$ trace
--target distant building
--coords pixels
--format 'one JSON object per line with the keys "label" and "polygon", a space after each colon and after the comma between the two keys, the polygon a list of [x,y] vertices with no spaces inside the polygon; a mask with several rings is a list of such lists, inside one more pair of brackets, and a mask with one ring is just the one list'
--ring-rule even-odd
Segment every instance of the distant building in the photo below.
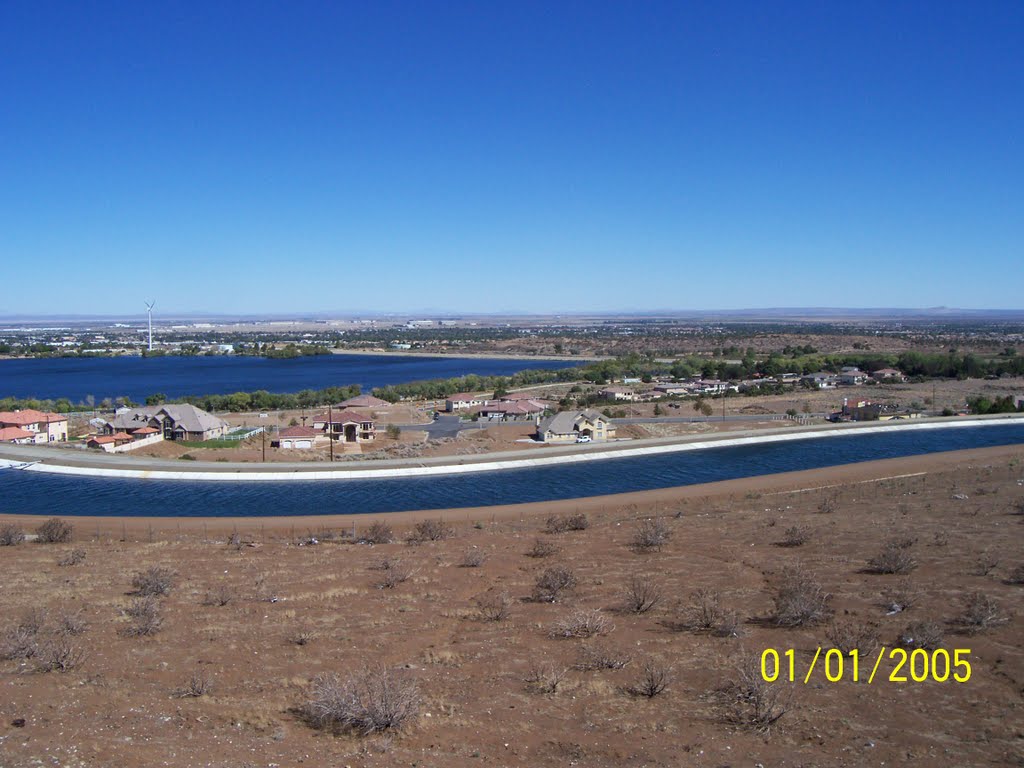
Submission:
{"label": "distant building", "polygon": [[846,386],[856,386],[864,384],[868,380],[868,375],[857,367],[848,366],[842,368],[838,378],[839,383]]}
{"label": "distant building", "polygon": [[230,424],[219,418],[190,404],[166,404],[168,405],[142,407],[118,414],[108,423],[104,430],[107,435],[123,432],[131,434],[148,427],[160,431],[166,440],[202,441],[220,438],[230,430]]}
{"label": "distant building", "polygon": [[906,377],[899,370],[891,368],[884,368],[875,371],[872,376],[876,381],[883,382],[902,382],[906,381]]}
{"label": "distant building", "polygon": [[537,438],[546,443],[574,443],[585,437],[597,443],[615,437],[615,429],[611,424],[610,420],[598,411],[589,409],[584,411],[571,411],[561,412],[539,422],[537,429]]}
{"label": "distant building", "polygon": [[24,409],[8,412],[0,412],[0,428],[19,428],[32,434],[32,443],[65,442],[68,438],[68,416],[50,412],[43,412],[32,409]]}
{"label": "distant building", "polygon": [[838,377],[831,373],[823,372],[803,376],[801,380],[804,384],[813,389],[832,389],[836,387],[838,382]]}
{"label": "distant building", "polygon": [[631,387],[617,386],[609,386],[599,390],[598,395],[602,398],[607,400],[633,402],[639,399],[636,393]]}

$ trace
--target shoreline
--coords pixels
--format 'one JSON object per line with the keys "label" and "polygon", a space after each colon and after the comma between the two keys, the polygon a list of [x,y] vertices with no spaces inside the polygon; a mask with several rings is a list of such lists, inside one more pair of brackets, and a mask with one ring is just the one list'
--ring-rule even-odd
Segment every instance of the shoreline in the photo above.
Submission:
{"label": "shoreline", "polygon": [[799,428],[748,430],[711,436],[702,435],[634,441],[624,448],[614,444],[553,446],[550,453],[538,457],[536,449],[470,456],[380,460],[372,468],[356,462],[323,466],[320,462],[276,465],[272,471],[263,464],[213,463],[209,466],[184,466],[175,461],[134,458],[120,454],[57,456],[52,449],[29,446],[0,446],[0,466],[9,470],[123,479],[146,479],[184,481],[252,482],[315,481],[417,477],[496,471],[679,452],[709,448],[813,439],[896,431],[1024,424],[1024,416],[1000,414],[956,420],[937,418],[916,420],[908,423],[821,425]]}
{"label": "shoreline", "polygon": [[607,356],[557,355],[526,355],[480,352],[452,352],[400,350],[391,350],[371,351],[355,349],[332,349],[329,353],[337,355],[356,355],[402,357],[472,359],[560,361],[569,362],[598,362],[615,358]]}
{"label": "shoreline", "polygon": [[[764,497],[821,492],[835,487],[874,483],[956,469],[972,463],[989,464],[1002,461],[1021,461],[1024,457],[1024,446],[1011,445],[968,449],[913,456],[873,460],[821,468],[777,473],[666,488],[543,502],[529,502],[493,506],[336,515],[315,515],[258,517],[64,516],[86,535],[157,536],[201,533],[205,536],[226,536],[235,532],[245,536],[293,533],[297,530],[347,529],[381,520],[404,529],[424,519],[441,519],[451,524],[501,523],[557,514],[602,514],[612,511],[630,519],[676,512],[682,503],[722,499],[732,504],[765,505]],[[15,514],[0,512],[0,521],[32,526],[37,525],[49,515]]]}

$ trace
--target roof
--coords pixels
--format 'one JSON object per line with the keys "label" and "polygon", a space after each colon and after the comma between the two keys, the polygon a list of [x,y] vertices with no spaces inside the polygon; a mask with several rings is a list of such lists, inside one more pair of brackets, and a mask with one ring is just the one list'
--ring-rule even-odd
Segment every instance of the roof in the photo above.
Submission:
{"label": "roof", "polygon": [[0,442],[5,442],[35,437],[33,433],[22,429],[19,427],[4,427],[0,429]]}
{"label": "roof", "polygon": [[524,400],[537,400],[538,398],[537,394],[532,394],[528,392],[514,392],[512,393],[508,393],[499,398],[501,401],[512,402]]}
{"label": "roof", "polygon": [[99,444],[107,444],[119,442],[131,441],[132,437],[128,434],[123,432],[119,432],[109,435],[103,435],[91,437],[88,442],[93,442]]}
{"label": "roof", "polygon": [[610,420],[601,413],[591,409],[583,411],[568,411],[562,412],[541,421],[538,429],[539,433],[552,432],[558,434],[569,434],[577,430],[579,423],[587,421],[592,423],[599,419],[606,423]]}
{"label": "roof", "polygon": [[371,415],[366,415],[350,409],[334,410],[330,415],[326,412],[320,413],[313,418],[314,422],[327,423],[330,417],[330,423],[337,424],[374,422],[374,420]]}
{"label": "roof", "polygon": [[451,401],[482,401],[487,400],[485,396],[481,394],[465,393],[458,393],[446,397],[446,400]]}
{"label": "roof", "polygon": [[132,432],[133,435],[156,434],[160,433],[160,430],[152,427],[148,426],[136,429]]}
{"label": "roof", "polygon": [[189,432],[203,432],[228,426],[225,421],[209,413],[190,404],[165,404],[167,405],[141,407],[115,416],[109,423],[110,427],[117,430],[134,430],[145,426],[149,426],[148,422],[163,412],[174,422],[175,426]]}
{"label": "roof", "polygon": [[891,376],[902,375],[900,371],[896,369],[892,368],[883,368],[875,371],[873,375],[876,376],[882,375],[883,376]]}
{"label": "roof", "polygon": [[24,409],[8,412],[0,412],[0,424],[23,426],[42,422],[46,423],[68,421],[67,416],[50,412],[43,412],[32,409]]}
{"label": "roof", "polygon": [[607,386],[600,390],[602,392],[625,393],[634,393],[634,388],[627,386]]}
{"label": "roof", "polygon": [[513,402],[502,402],[485,405],[479,410],[483,413],[488,412],[498,412],[508,414],[527,414],[538,413],[546,410],[546,406],[536,401],[531,400],[527,401],[520,400]]}
{"label": "roof", "polygon": [[278,434],[278,438],[316,437],[320,432],[312,427],[300,426],[293,426],[281,430]]}
{"label": "roof", "polygon": [[344,401],[338,406],[342,408],[349,407],[361,407],[380,408],[389,407],[393,404],[369,394],[362,394]]}

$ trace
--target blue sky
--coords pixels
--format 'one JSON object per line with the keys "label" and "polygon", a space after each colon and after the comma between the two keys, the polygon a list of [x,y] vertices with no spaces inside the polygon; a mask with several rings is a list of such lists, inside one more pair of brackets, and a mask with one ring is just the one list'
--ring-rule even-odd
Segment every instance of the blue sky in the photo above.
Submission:
{"label": "blue sky", "polygon": [[66,3],[15,1],[0,4],[0,249],[1,313],[140,313],[143,298],[155,298],[163,312],[574,311],[800,306],[1024,308],[1024,7],[1023,3],[388,3]]}

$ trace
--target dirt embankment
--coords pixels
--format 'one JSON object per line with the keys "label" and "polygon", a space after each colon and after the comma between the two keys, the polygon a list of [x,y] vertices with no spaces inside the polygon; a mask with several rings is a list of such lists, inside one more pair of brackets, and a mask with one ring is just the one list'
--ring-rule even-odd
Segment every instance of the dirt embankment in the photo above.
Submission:
{"label": "dirt embankment", "polygon": [[[0,661],[0,761],[2,765],[412,765],[592,766],[749,765],[1016,765],[1024,759],[1018,724],[1024,683],[1024,587],[1007,582],[1023,559],[1024,449],[1009,447],[892,460],[662,491],[544,504],[380,516],[402,540],[415,522],[443,517],[452,537],[423,543],[355,544],[349,533],[365,534],[371,517],[212,520],[76,519],[73,542],[0,547],[0,639],[33,625],[39,654]],[[780,684],[782,715],[767,735],[749,726],[750,702],[730,686],[745,655],[793,648],[798,672],[806,672],[816,648],[836,637],[827,618],[790,629],[778,625],[778,584],[789,567],[800,567],[827,597],[824,610],[866,644],[894,645],[912,623],[934,623],[944,649],[969,648],[973,674],[968,683],[888,682],[889,664],[874,683],[828,682],[819,668],[809,683]],[[326,671],[345,675],[383,664],[419,689],[420,711],[399,733],[370,736],[315,730],[300,715],[313,677]],[[132,636],[133,574],[155,566],[176,572],[168,595],[157,599],[163,624],[150,636]],[[551,603],[532,600],[538,577],[552,565],[570,569],[577,583]],[[911,562],[906,575],[871,573],[868,565],[892,540]],[[623,607],[634,579],[655,589],[660,599],[650,611],[634,614]],[[549,515],[587,515],[587,529],[546,534],[545,519]],[[651,699],[636,693],[645,669],[668,671],[667,687]],[[590,639],[557,637],[562,621],[587,617],[600,634]],[[508,617],[501,621],[484,620],[478,599],[508,594]],[[630,661],[621,669],[579,669],[601,646],[604,658]],[[695,625],[693,608],[701,600],[719,613],[708,632]],[[68,647],[68,671],[39,672],[57,647]],[[665,540],[642,550],[635,546],[650,517]],[[963,625],[965,607],[990,606],[984,626]],[[40,518],[0,516],[32,531]],[[194,679],[210,686],[198,697],[186,696]],[[553,553],[531,558],[539,538]],[[890,614],[896,593],[908,609]]]}

